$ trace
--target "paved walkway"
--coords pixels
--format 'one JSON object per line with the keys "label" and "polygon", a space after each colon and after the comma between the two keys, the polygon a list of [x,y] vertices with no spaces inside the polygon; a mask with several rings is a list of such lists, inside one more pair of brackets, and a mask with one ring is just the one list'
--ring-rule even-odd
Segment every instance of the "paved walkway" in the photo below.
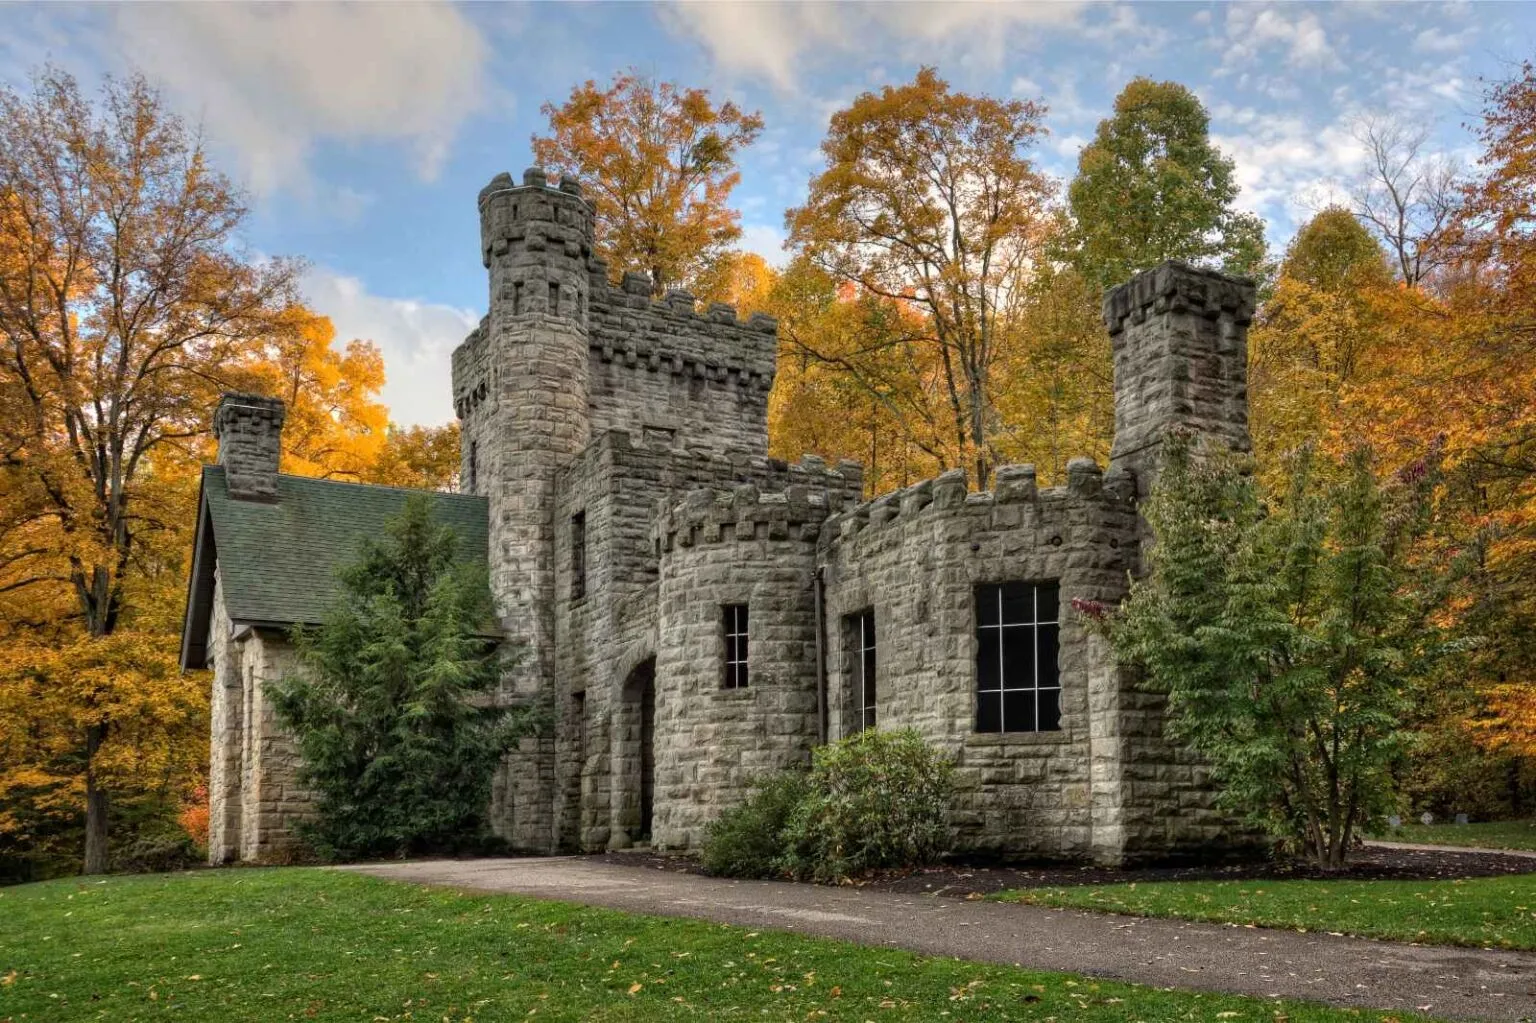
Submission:
{"label": "paved walkway", "polygon": [[1536,851],[1526,850],[1464,846],[1453,846],[1372,840],[1366,840],[1362,843],[1368,847],[1414,851],[1446,853],[1488,854],[1536,859]]}
{"label": "paved walkway", "polygon": [[1408,945],[1326,935],[1108,915],[988,902],[772,882],[716,879],[578,857],[547,858],[412,862],[348,868],[379,877],[478,891],[512,893],[658,915],[692,917],[753,928],[769,928],[939,955],[1085,974],[1145,984],[1313,1000],[1341,1006],[1417,1011],[1448,1019],[1536,1020],[1536,955]]}

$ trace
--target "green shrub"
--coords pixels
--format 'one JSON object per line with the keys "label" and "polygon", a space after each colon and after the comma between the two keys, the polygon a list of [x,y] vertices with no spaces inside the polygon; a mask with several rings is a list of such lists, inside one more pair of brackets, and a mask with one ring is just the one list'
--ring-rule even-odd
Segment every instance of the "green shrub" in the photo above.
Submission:
{"label": "green shrub", "polygon": [[190,837],[183,833],[167,829],[142,832],[130,842],[114,850],[111,862],[111,871],[121,873],[158,873],[188,869],[206,862],[206,858]]}
{"label": "green shrub", "polygon": [[815,750],[806,796],[797,804],[784,827],[785,847],[782,866],[795,876],[830,883],[877,868],[915,867],[935,862],[951,848],[952,836],[948,820],[953,760],[924,742],[914,730],[893,731],[869,730]]}
{"label": "green shrub", "polygon": [[736,877],[771,877],[780,871],[779,862],[785,850],[783,831],[791,815],[808,793],[807,775],[802,771],[786,771],[774,775],[754,789],[745,801],[729,809],[713,822],[706,831],[701,860],[706,871],[712,875]]}

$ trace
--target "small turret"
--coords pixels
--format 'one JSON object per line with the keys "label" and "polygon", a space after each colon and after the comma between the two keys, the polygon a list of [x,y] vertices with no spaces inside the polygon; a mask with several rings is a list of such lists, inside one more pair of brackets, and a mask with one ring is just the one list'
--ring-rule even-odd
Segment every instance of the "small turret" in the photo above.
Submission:
{"label": "small turret", "polygon": [[1102,311],[1111,336],[1114,364],[1115,431],[1110,468],[1134,471],[1141,494],[1145,496],[1157,465],[1162,439],[1172,430],[1185,429],[1243,451],[1250,450],[1246,380],[1246,334],[1255,310],[1255,287],[1252,281],[1170,260],[1107,293]]}

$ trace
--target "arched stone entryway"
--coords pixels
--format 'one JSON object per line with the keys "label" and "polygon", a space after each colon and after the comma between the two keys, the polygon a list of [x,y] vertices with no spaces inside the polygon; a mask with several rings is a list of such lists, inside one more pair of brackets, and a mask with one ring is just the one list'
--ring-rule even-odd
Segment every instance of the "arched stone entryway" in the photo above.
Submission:
{"label": "arched stone entryway", "polygon": [[656,710],[655,659],[653,655],[641,661],[627,676],[622,687],[615,741],[614,804],[615,815],[612,846],[622,848],[649,842],[655,806],[655,732]]}

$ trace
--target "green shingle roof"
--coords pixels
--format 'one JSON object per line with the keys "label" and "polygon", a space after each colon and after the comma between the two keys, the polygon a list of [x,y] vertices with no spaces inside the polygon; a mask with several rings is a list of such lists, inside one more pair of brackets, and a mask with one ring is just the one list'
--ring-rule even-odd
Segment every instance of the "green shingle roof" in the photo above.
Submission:
{"label": "green shingle roof", "polygon": [[485,566],[488,546],[487,499],[476,495],[451,494],[278,475],[276,501],[236,500],[229,495],[222,466],[206,466],[203,471],[197,542],[182,647],[183,668],[203,667],[206,660],[206,639],[213,598],[213,563],[216,557],[224,602],[232,622],[277,625],[320,622],[336,588],[336,569],[356,556],[363,537],[381,537],[386,522],[400,513],[408,496],[425,493],[432,499],[435,517],[459,533],[461,558]]}

